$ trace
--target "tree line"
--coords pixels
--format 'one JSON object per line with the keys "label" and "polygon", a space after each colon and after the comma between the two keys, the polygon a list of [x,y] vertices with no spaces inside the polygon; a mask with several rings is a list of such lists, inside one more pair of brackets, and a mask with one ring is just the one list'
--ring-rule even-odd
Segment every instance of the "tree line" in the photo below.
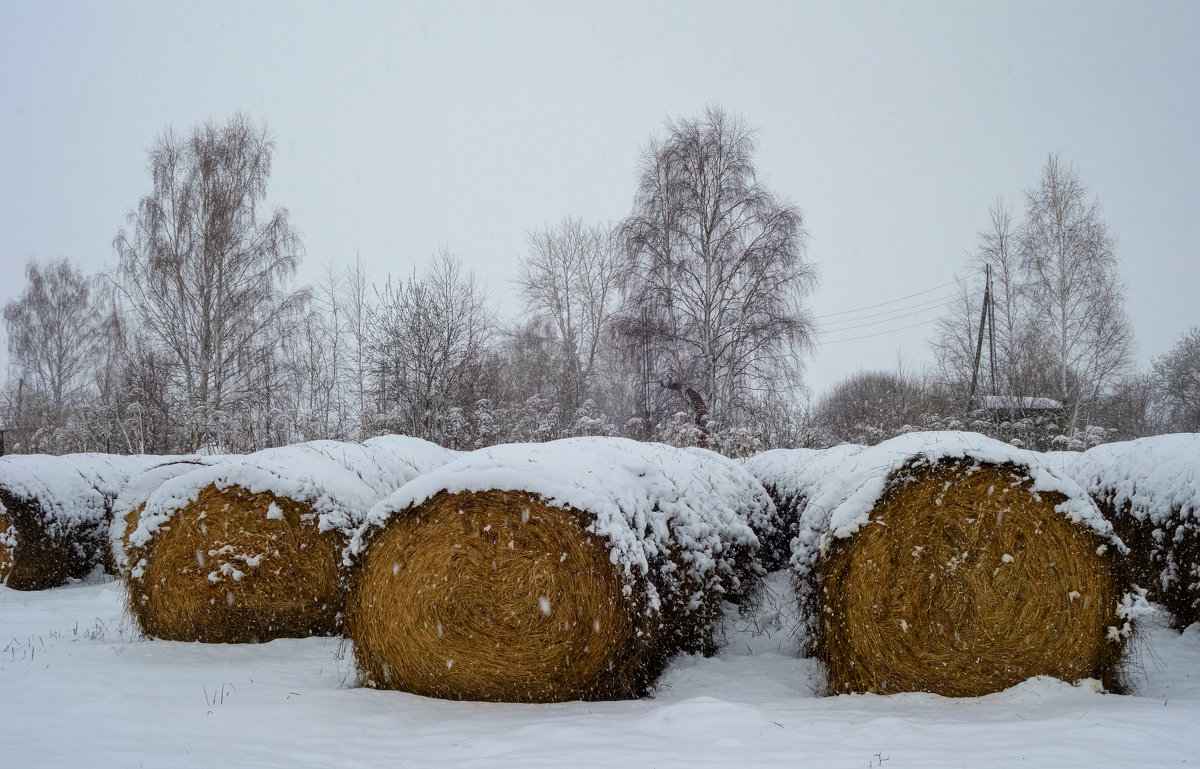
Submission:
{"label": "tree line", "polygon": [[[961,400],[979,341],[977,286],[964,281],[960,305],[942,323],[935,343],[938,365],[922,375],[864,373],[850,378],[813,406],[804,399],[803,362],[817,335],[805,302],[817,284],[801,209],[758,181],[755,132],[741,119],[713,106],[693,117],[671,120],[641,151],[631,212],[618,223],[592,223],[571,216],[530,230],[513,279],[521,310],[515,317],[499,318],[483,285],[449,249],[440,249],[404,275],[368,276],[361,262],[329,263],[314,286],[295,285],[304,245],[286,210],[265,207],[274,145],[268,130],[242,115],[197,126],[183,136],[167,129],[148,152],[149,192],[132,208],[113,241],[115,267],[89,276],[67,259],[27,263],[25,291],[3,309],[11,362],[0,405],[7,451],[184,453],[200,450],[245,451],[318,438],[358,440],[384,432],[410,433],[458,449],[580,435],[614,435],[705,446],[737,456],[776,446],[871,442],[917,427],[967,427],[1022,440],[1021,423],[1048,419],[1018,406],[1003,413]],[[1051,156],[1039,185],[1029,189],[1022,223],[1000,202],[972,260],[992,270],[989,337],[995,337],[986,373],[1006,395],[1057,397],[1062,407],[1032,443],[1160,429],[1195,429],[1200,331],[1193,331],[1147,375],[1128,374],[1132,334],[1124,317],[1114,244],[1074,169]],[[1097,434],[1097,420],[1121,425]]]}

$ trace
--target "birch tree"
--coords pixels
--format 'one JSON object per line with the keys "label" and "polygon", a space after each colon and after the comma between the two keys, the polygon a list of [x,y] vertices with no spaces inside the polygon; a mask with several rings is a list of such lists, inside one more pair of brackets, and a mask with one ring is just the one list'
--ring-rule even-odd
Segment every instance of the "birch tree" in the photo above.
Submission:
{"label": "birch tree", "polygon": [[1030,316],[1055,375],[1055,395],[1069,409],[1069,433],[1074,434],[1081,412],[1127,370],[1132,354],[1132,332],[1124,310],[1124,290],[1119,278],[1116,245],[1101,216],[1099,206],[1082,183],[1075,168],[1051,154],[1037,183],[1026,192],[1026,215],[1020,233],[1020,266],[1025,275]]}
{"label": "birch tree", "polygon": [[1168,432],[1185,431],[1200,432],[1200,327],[1194,327],[1184,334],[1168,352],[1154,360],[1152,378],[1154,399],[1163,428]]}
{"label": "birch tree", "polygon": [[574,413],[587,398],[604,331],[617,306],[619,273],[621,268],[619,248],[612,229],[602,225],[585,225],[581,220],[566,218],[556,226],[528,233],[529,253],[520,260],[516,282],[528,314],[551,322],[559,341],[561,366],[558,391],[559,404],[564,414]]}
{"label": "birch tree", "polygon": [[805,258],[806,235],[800,210],[762,185],[755,172],[756,134],[741,120],[711,106],[698,117],[667,122],[665,138],[651,140],[642,156],[633,210],[621,227],[626,253],[622,327],[632,341],[648,345],[644,358],[653,360],[659,386],[677,392],[695,416],[696,424],[706,431],[710,420],[722,425],[733,424],[752,399],[795,378],[799,368],[798,352],[811,340],[812,328],[801,302],[815,282],[815,273]]}
{"label": "birch tree", "polygon": [[371,321],[371,349],[379,412],[385,428],[437,441],[442,438],[442,422],[452,409],[464,409],[473,405],[486,352],[490,348],[494,318],[485,293],[472,272],[464,271],[461,260],[446,251],[440,251],[430,260],[420,274],[414,271],[407,283],[387,284],[380,296],[377,309]]}
{"label": "birch tree", "polygon": [[18,379],[28,388],[45,398],[51,413],[57,415],[87,392],[93,383],[91,376],[101,337],[101,317],[95,302],[91,281],[66,258],[42,264],[30,259],[25,270],[27,285],[19,297],[4,305],[3,316],[7,331],[10,359],[18,369]]}
{"label": "birch tree", "polygon": [[244,401],[271,382],[272,352],[286,316],[300,312],[307,292],[290,290],[289,284],[301,257],[301,243],[284,210],[263,211],[274,145],[266,129],[255,126],[240,114],[223,124],[205,123],[181,138],[168,129],[149,152],[148,164],[153,189],[128,216],[128,228],[120,230],[114,242],[121,290],[148,341],[167,353],[175,367],[175,385],[182,391],[186,419],[193,449],[227,436]]}

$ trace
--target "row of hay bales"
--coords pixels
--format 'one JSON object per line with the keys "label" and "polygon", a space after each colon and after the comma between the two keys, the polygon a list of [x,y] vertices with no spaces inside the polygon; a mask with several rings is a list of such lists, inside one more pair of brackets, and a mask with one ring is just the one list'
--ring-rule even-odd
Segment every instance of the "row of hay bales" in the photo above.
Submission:
{"label": "row of hay bales", "polygon": [[829,667],[829,691],[930,691],[959,697],[997,691],[1036,675],[1098,679],[1120,691],[1118,669],[1138,603],[1120,541],[1083,489],[1045,459],[974,434],[925,432],[876,446],[767,452],[742,465],[704,450],[595,438],[495,447],[462,455],[398,436],[355,444],[319,442],[235,458],[203,459],[160,466],[127,485],[117,503],[112,535],[116,562],[128,589],[130,612],[148,635],[181,640],[238,641],[344,631],[352,640],[364,684],[456,699],[535,701],[634,697],[648,691],[671,656],[680,652],[712,653],[720,644],[724,601],[752,606],[764,571],[788,565],[795,574],[810,649]]}
{"label": "row of hay bales", "polygon": [[159,466],[132,482],[116,503],[111,538],[114,561],[125,584],[129,612],[145,634],[168,640],[236,643],[339,632],[349,575],[341,554],[347,540],[376,502],[419,475],[450,460],[455,453],[423,440],[387,435],[361,444],[319,441],[195,463],[176,462]]}
{"label": "row of hay bales", "polygon": [[[155,468],[130,484],[117,503],[112,535],[115,561],[127,587],[129,612],[147,635],[173,640],[232,642],[345,632],[352,640],[364,684],[456,699],[541,701],[638,697],[648,691],[669,659],[679,652],[713,653],[720,645],[725,600],[748,602],[765,574],[757,559],[758,534],[775,526],[773,503],[757,481],[737,464],[711,452],[615,439],[581,438],[543,444],[500,446],[460,455],[408,438],[357,445],[318,442],[196,465],[178,462]],[[407,462],[397,462],[397,441],[407,450]]]}

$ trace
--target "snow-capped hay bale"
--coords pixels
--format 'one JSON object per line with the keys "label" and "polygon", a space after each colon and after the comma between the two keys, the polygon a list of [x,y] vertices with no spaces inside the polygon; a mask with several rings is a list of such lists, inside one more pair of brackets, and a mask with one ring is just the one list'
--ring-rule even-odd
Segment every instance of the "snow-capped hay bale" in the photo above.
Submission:
{"label": "snow-capped hay bale", "polygon": [[148,499],[166,481],[199,468],[211,465],[219,461],[217,457],[196,456],[178,459],[170,458],[134,476],[123,486],[112,507],[112,520],[109,530],[110,546],[114,573],[119,577],[128,578],[130,567],[128,559],[129,538],[137,527],[141,513]]}
{"label": "snow-capped hay bale", "polygon": [[1076,481],[1088,491],[1130,550],[1134,577],[1140,586],[1148,589],[1150,597],[1169,611],[1173,625],[1180,629],[1200,620],[1200,434],[1189,433],[1158,436],[1097,446],[1077,456],[1071,468]]}
{"label": "snow-capped hay bale", "polygon": [[[777,510],[777,516],[768,530],[756,531],[762,545],[760,556],[765,568],[772,571],[787,567],[792,551],[792,542],[799,532],[799,517],[807,502],[806,493],[815,480],[837,471],[848,457],[862,450],[864,446],[853,444],[843,444],[831,449],[821,450],[800,448],[794,449],[778,449],[761,452],[746,460],[745,469],[759,480],[773,500]],[[808,486],[798,488],[794,480],[801,477],[807,480]],[[797,472],[802,466],[804,473]]]}
{"label": "snow-capped hay bale", "polygon": [[611,438],[575,438],[547,443],[498,446],[467,454],[400,489],[374,508],[345,555],[357,568],[347,608],[347,631],[364,685],[451,699],[534,702],[638,697],[650,689],[668,660],[679,651],[713,653],[721,642],[722,600],[751,594],[763,571],[754,558],[758,543],[747,519],[770,512],[771,502],[759,484],[732,461],[711,454]]}
{"label": "snow-capped hay bale", "polygon": [[93,454],[59,455],[16,455],[0,458],[0,504],[4,505],[6,522],[0,542],[7,551],[6,559],[10,562],[5,583],[14,589],[35,590],[56,587],[71,578],[83,578],[99,567],[112,570],[107,535],[112,502],[128,477],[156,460],[152,457]]}
{"label": "snow-capped hay bale", "polygon": [[802,477],[793,483],[798,489],[808,486],[792,560],[807,621],[812,652],[826,663],[830,693],[925,691],[950,696],[975,696],[999,691],[1038,674],[1068,680],[1096,678],[1111,690],[1120,691],[1119,666],[1134,615],[1145,603],[1130,587],[1120,541],[1081,487],[1040,464],[1036,455],[972,433],[915,433],[864,449],[844,460],[841,471],[806,485]]}
{"label": "snow-capped hay bale", "polygon": [[144,634],[170,640],[214,642],[251,642],[283,637],[333,634],[338,631],[348,577],[340,555],[350,534],[380,497],[419,474],[417,469],[383,449],[320,441],[233,458],[165,480],[147,499],[127,540],[127,607]]}

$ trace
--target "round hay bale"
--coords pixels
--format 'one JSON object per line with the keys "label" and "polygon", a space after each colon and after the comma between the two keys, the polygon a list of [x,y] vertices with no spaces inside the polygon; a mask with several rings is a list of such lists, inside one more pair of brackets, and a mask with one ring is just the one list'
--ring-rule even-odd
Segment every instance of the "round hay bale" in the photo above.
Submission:
{"label": "round hay bale", "polygon": [[[259,452],[199,468],[163,481],[144,503],[129,510],[121,535],[126,539],[127,607],[144,634],[169,640],[235,643],[338,633],[347,577],[340,555],[349,535],[383,493],[417,474],[410,465],[389,460],[386,451],[324,441]],[[380,467],[387,467],[387,479],[379,478]],[[135,519],[134,531],[124,534]]]}
{"label": "round hay bale", "polygon": [[37,590],[55,587],[73,578],[83,578],[98,568],[111,571],[111,561],[107,536],[112,502],[131,473],[139,471],[155,458],[93,454],[58,455],[16,455],[0,458],[0,504],[4,505],[7,524],[4,530],[4,543],[10,563],[6,578],[9,587],[22,590]]}
{"label": "round hay bale", "polygon": [[1131,566],[1137,584],[1148,590],[1148,598],[1158,602],[1169,612],[1171,624],[1180,631],[1200,619],[1200,434],[1190,433],[1157,436],[1130,441],[1100,445],[1076,455],[1069,468],[1076,481],[1087,490],[1131,552]]}
{"label": "round hay bale", "polygon": [[336,630],[336,617],[341,608],[340,577],[336,565],[343,540],[333,531],[319,532],[312,505],[270,492],[253,493],[238,484],[222,488],[209,483],[151,540],[149,549],[132,544],[128,607],[143,633],[160,639],[222,643],[255,642],[281,637],[333,634]]}
{"label": "round hay bale", "polygon": [[469,454],[407,485],[375,507],[347,550],[347,559],[357,566],[347,607],[347,634],[354,642],[355,659],[364,685],[451,699],[529,702],[631,698],[647,693],[671,656],[681,651],[713,653],[720,643],[723,600],[749,596],[763,573],[755,558],[758,543],[746,519],[773,507],[762,488],[733,462],[713,454],[618,439],[578,438],[547,443],[498,446]]}
{"label": "round hay bale", "polygon": [[[827,665],[829,693],[926,691],[949,696],[975,696],[999,691],[1039,674],[1071,681],[1094,677],[1112,691],[1121,691],[1120,666],[1133,619],[1144,603],[1130,584],[1120,541],[1079,486],[1040,465],[1036,456],[972,433],[917,433],[890,440],[841,460],[842,469],[807,485],[793,557],[811,651]],[[794,486],[805,488],[802,469]]]}

